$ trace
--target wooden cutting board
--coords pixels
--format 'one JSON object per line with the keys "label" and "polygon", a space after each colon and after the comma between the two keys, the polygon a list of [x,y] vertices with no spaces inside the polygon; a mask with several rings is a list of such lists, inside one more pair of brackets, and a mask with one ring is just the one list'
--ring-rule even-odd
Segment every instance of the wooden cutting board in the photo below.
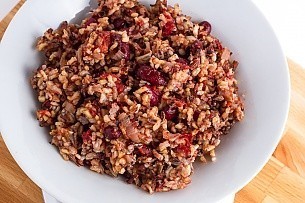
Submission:
{"label": "wooden cutting board", "polygon": [[[291,96],[291,103],[288,121],[281,141],[270,160],[258,175],[252,181],[236,194],[235,202],[239,203],[250,202],[295,202],[305,202],[305,112],[305,70],[295,63],[288,59],[291,77],[291,83],[292,87]],[[20,202],[24,203],[31,202],[43,202],[41,189],[30,180],[18,166],[8,151],[0,134],[0,203]],[[0,24],[0,41],[6,28],[14,15],[25,1],[22,0],[8,15]]]}

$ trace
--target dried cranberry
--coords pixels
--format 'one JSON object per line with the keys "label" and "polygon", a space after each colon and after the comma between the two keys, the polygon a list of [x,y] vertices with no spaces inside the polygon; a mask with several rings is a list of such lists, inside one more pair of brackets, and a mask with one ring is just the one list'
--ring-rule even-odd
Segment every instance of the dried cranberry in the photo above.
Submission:
{"label": "dried cranberry", "polygon": [[89,160],[84,160],[83,165],[84,163],[84,166],[90,167],[91,165],[91,161]]}
{"label": "dried cranberry", "polygon": [[153,68],[149,66],[145,65],[139,67],[137,71],[137,76],[142,80],[144,80],[152,84],[153,85],[166,85],[166,81],[165,79],[160,72]]}
{"label": "dried cranberry", "polygon": [[43,110],[44,109],[49,109],[51,107],[51,103],[48,99],[47,101],[43,102],[41,106]]}
{"label": "dried cranberry", "polygon": [[177,107],[170,106],[166,106],[163,111],[165,115],[165,118],[168,120],[172,120],[178,117],[178,111]]}
{"label": "dried cranberry", "polygon": [[128,76],[129,75],[121,75],[120,80],[121,78],[122,83],[127,84],[129,79]]}
{"label": "dried cranberry", "polygon": [[190,62],[186,59],[182,58],[178,58],[176,61],[176,62],[184,65],[188,65],[189,63]]}
{"label": "dried cranberry", "polygon": [[100,33],[98,39],[96,40],[96,44],[100,49],[102,54],[103,53],[107,53],[111,42],[111,36],[109,31],[104,31]]}
{"label": "dried cranberry", "polygon": [[115,83],[117,88],[118,93],[122,93],[125,89],[125,85],[122,83],[121,79],[116,76],[117,80]]}
{"label": "dried cranberry", "polygon": [[158,105],[160,101],[160,99],[158,95],[154,94],[153,94],[150,101],[150,106],[158,106]]}
{"label": "dried cranberry", "polygon": [[209,35],[211,32],[212,28],[210,23],[206,21],[202,21],[204,22],[199,23],[199,26],[203,26],[204,27],[203,30]]}
{"label": "dried cranberry", "polygon": [[188,133],[185,133],[180,136],[188,141],[187,142],[191,143],[193,138],[192,134]]}
{"label": "dried cranberry", "polygon": [[196,41],[195,40],[191,46],[191,49],[190,50],[193,55],[194,55],[200,52],[203,48],[203,43],[201,41],[197,40]]}
{"label": "dried cranberry", "polygon": [[161,94],[160,94],[159,90],[155,87],[147,86],[147,87],[149,90],[151,94],[150,102],[150,106],[155,106],[159,105],[160,101]]}
{"label": "dried cranberry", "polygon": [[90,129],[82,133],[82,136],[83,142],[89,142],[87,141],[91,140],[92,132]]}
{"label": "dried cranberry", "polygon": [[92,23],[97,23],[97,20],[94,18],[92,17],[90,18],[86,21],[84,25],[85,25],[86,28],[88,26]]}
{"label": "dried cranberry", "polygon": [[175,25],[173,21],[168,21],[164,26],[162,30],[162,33],[163,37],[166,37],[171,35],[174,30],[175,26]]}
{"label": "dried cranberry", "polygon": [[184,101],[176,99],[174,102],[174,106],[175,105],[178,107],[184,107],[186,104]]}
{"label": "dried cranberry", "polygon": [[114,42],[114,41],[121,42],[122,38],[122,35],[115,33],[111,33],[111,41]]}
{"label": "dried cranberry", "polygon": [[183,138],[185,140],[185,144],[179,144],[177,148],[177,151],[184,154],[185,156],[189,156],[191,151],[191,146],[192,140],[193,138],[191,134],[187,133],[183,134],[182,133],[181,138]]}
{"label": "dried cranberry", "polygon": [[190,69],[189,63],[187,59],[181,58],[179,58],[175,61],[177,62],[179,66],[179,70],[184,69]]}
{"label": "dried cranberry", "polygon": [[123,92],[125,90],[125,86],[120,82],[116,82],[116,84],[117,90],[119,94]]}
{"label": "dried cranberry", "polygon": [[177,148],[177,151],[186,155],[187,157],[190,152],[190,150],[189,145],[185,145],[179,144]]}
{"label": "dried cranberry", "polygon": [[197,121],[200,113],[199,111],[195,111],[193,117],[195,121]]}
{"label": "dried cranberry", "polygon": [[105,128],[104,131],[104,136],[107,140],[111,140],[118,139],[122,134],[120,130],[115,128],[111,126],[109,126]]}
{"label": "dried cranberry", "polygon": [[189,156],[190,152],[191,152],[190,147],[190,145],[184,145],[180,144],[179,146],[178,144],[177,151],[181,153],[182,153],[186,156]]}
{"label": "dried cranberry", "polygon": [[120,29],[125,27],[125,23],[124,19],[120,18],[116,18],[113,22],[113,24],[116,29]]}
{"label": "dried cranberry", "polygon": [[124,54],[124,58],[127,60],[131,59],[130,58],[130,48],[128,43],[126,43],[122,42],[120,45],[120,51]]}
{"label": "dried cranberry", "polygon": [[138,149],[141,154],[145,156],[148,156],[152,154],[150,153],[152,153],[150,148],[149,148],[145,145],[142,146],[138,148]]}
{"label": "dried cranberry", "polygon": [[214,118],[215,116],[216,115],[212,112],[211,112],[208,117],[210,119]]}
{"label": "dried cranberry", "polygon": [[97,115],[97,111],[95,109],[91,108],[89,110],[90,114],[94,117]]}

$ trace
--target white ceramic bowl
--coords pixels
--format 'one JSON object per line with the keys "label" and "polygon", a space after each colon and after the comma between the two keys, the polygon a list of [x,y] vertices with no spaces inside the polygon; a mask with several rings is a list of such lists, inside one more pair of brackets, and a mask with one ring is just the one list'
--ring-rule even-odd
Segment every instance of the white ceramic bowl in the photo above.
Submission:
{"label": "white ceramic bowl", "polygon": [[[184,202],[215,202],[240,189],[258,173],[271,155],[280,139],[286,119],[289,105],[289,75],[284,55],[276,37],[266,20],[253,4],[247,0],[212,0],[174,0],[169,3],[179,3],[184,12],[194,17],[198,21],[204,19],[210,21],[213,27],[213,33],[227,46],[234,52],[234,58],[240,62],[238,73],[240,92],[245,95],[246,112],[244,121],[236,125],[229,135],[225,137],[217,151],[217,163],[201,164],[196,165],[192,183],[187,189],[150,195],[133,186],[107,176],[102,176],[63,160],[55,148],[49,144],[49,137],[46,130],[39,127],[34,114],[36,107],[34,95],[29,83],[31,72],[38,67],[41,61],[39,55],[34,49],[35,40],[49,27],[56,28],[61,21],[74,18],[75,14],[79,12],[88,5],[89,0],[49,0],[45,1],[35,0],[27,0],[11,23],[2,40],[0,58],[0,93],[1,97],[0,116],[1,130],[5,141],[14,158],[29,177],[43,189],[63,202]],[[153,3],[153,0],[146,0],[141,2]]]}

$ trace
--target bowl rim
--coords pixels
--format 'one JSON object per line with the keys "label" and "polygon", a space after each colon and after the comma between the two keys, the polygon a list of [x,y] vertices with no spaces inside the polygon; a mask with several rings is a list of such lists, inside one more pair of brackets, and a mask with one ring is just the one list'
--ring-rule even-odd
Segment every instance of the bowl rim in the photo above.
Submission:
{"label": "bowl rim", "polygon": [[[280,133],[281,131],[281,136],[278,136],[274,139],[275,145],[269,148],[269,151],[264,154],[268,154],[268,156],[265,156],[265,160],[260,161],[259,166],[256,171],[256,172],[251,175],[247,179],[244,183],[239,185],[234,188],[234,192],[238,191],[251,181],[262,169],[266,164],[272,155],[272,153],[276,148],[281,138],[285,128],[285,124],[287,123],[290,106],[291,94],[291,86],[289,69],[288,65],[287,60],[283,60],[283,64],[286,68],[287,86],[288,90],[287,95],[288,95],[285,112],[284,118],[284,122],[282,123]],[[12,155],[14,159],[20,167],[26,174],[31,180],[48,193],[52,195],[59,200],[73,200],[68,197],[58,196],[58,193],[47,183],[40,180],[30,171],[30,169],[22,159],[20,159],[19,155],[15,153],[9,142],[8,134],[7,133],[3,133],[2,136],[5,143],[7,147]],[[263,17],[267,24],[271,29],[272,33],[274,36],[276,41],[279,45],[282,59],[286,59],[285,55],[279,40],[273,28],[268,20],[257,6],[251,1],[247,2],[255,8],[258,13]],[[14,23],[14,22],[18,17],[20,13],[24,10],[26,6],[29,6],[32,1],[28,0],[22,6],[17,12],[7,28],[8,31],[11,27]],[[1,41],[5,40],[8,32],[5,32],[3,36]],[[230,194],[224,194],[223,198],[224,197]],[[0,51],[1,49],[1,43],[0,45]],[[3,129],[4,132],[7,131]]]}

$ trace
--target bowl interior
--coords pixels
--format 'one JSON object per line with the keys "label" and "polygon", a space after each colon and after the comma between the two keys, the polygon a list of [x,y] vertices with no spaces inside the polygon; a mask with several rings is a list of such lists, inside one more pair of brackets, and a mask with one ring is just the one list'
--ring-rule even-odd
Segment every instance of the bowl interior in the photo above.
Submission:
{"label": "bowl interior", "polygon": [[[231,0],[227,1],[216,0],[212,1],[204,0],[170,0],[169,4],[179,3],[184,13],[192,16],[194,20],[200,21],[204,19],[209,21],[213,28],[212,34],[218,37],[233,53],[233,58],[240,62],[237,76],[239,81],[240,93],[245,95],[245,119],[234,127],[230,133],[224,137],[220,146],[216,151],[217,155],[217,162],[204,165],[200,163],[195,164],[195,172],[192,178],[192,184],[186,189],[172,192],[149,195],[134,187],[109,177],[96,174],[84,168],[80,168],[69,162],[64,161],[55,148],[49,144],[50,139],[47,131],[39,126],[34,114],[36,107],[35,96],[30,86],[29,79],[32,73],[39,65],[41,61],[41,57],[34,49],[36,38],[42,35],[44,31],[50,27],[56,28],[62,20],[80,19],[84,14],[83,9],[89,9],[89,0],[82,1],[68,0],[64,1],[58,0],[48,1],[28,0],[21,9],[11,23],[2,41],[0,52],[0,90],[1,100],[0,129],[10,151],[23,170],[42,188],[63,202],[94,202],[104,200],[110,202],[215,202],[230,194],[235,192],[247,183],[262,167],[271,155],[280,138],[287,115],[289,103],[289,75],[285,59],[280,46],[272,30],[262,15],[250,1]],[[153,0],[142,0],[147,4],[152,4]]]}

